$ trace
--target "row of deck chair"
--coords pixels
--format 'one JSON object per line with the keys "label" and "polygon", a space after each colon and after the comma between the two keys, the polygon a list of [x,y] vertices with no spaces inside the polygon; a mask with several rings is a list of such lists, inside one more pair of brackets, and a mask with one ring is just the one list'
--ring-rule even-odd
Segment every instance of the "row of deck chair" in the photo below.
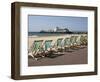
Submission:
{"label": "row of deck chair", "polygon": [[81,48],[83,46],[87,46],[87,42],[88,44],[87,39],[87,35],[83,36],[84,35],[78,36],[76,36],[72,35],[74,36],[63,38],[59,38],[55,41],[51,40],[44,40],[46,41],[42,40],[35,40],[32,45],[28,52],[30,52],[27,54],[33,58],[33,59],[38,60],[40,58],[41,58],[52,55],[53,54],[58,54],[58,55],[63,53],[64,52],[65,52],[73,48],[73,49],[76,48]]}

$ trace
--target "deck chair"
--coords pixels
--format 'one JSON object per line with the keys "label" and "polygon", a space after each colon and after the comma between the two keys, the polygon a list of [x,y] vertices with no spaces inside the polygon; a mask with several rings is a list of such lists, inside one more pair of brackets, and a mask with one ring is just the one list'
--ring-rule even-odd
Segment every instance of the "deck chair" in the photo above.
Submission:
{"label": "deck chair", "polygon": [[88,39],[87,35],[85,36],[84,37],[84,45],[87,45],[88,43]]}
{"label": "deck chair", "polygon": [[[41,55],[41,48],[43,48],[41,47],[43,41],[40,41],[40,42],[39,41],[35,41],[33,42],[33,47],[31,47],[31,52],[28,54],[31,55],[33,59],[37,60],[40,56]],[[38,42],[39,42],[39,43]]]}
{"label": "deck chair", "polygon": [[57,38],[57,51],[59,52],[63,52],[64,49],[63,44],[63,38],[59,38],[58,40]]}
{"label": "deck chair", "polygon": [[75,36],[75,40],[74,45],[75,48],[80,48],[80,34],[79,36]]}
{"label": "deck chair", "polygon": [[80,38],[80,48],[83,48],[87,46],[87,36],[81,35]]}
{"label": "deck chair", "polygon": [[81,39],[81,45],[87,45],[87,36],[83,36],[82,34],[80,41]]}
{"label": "deck chair", "polygon": [[70,40],[71,44],[71,48],[75,48],[77,44],[77,37],[79,36],[71,36]]}
{"label": "deck chair", "polygon": [[64,51],[70,51],[71,44],[70,39],[71,38],[65,38],[64,41]]}
{"label": "deck chair", "polygon": [[81,40],[81,35],[79,35],[76,40],[76,47],[79,48],[81,47],[81,42],[80,38]]}
{"label": "deck chair", "polygon": [[53,51],[57,52],[57,39],[56,41],[52,41],[50,50],[54,50]]}

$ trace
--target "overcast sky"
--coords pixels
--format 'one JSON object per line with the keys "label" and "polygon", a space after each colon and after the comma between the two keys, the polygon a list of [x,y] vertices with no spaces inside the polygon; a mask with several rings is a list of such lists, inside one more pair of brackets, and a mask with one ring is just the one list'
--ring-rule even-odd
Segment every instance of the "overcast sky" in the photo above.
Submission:
{"label": "overcast sky", "polygon": [[40,30],[44,30],[53,29],[57,27],[57,26],[61,28],[67,28],[71,31],[87,31],[88,23],[88,18],[86,17],[78,17],[64,16],[45,16],[39,15],[41,16],[37,15],[29,15],[28,18],[28,26],[29,32],[39,32]]}

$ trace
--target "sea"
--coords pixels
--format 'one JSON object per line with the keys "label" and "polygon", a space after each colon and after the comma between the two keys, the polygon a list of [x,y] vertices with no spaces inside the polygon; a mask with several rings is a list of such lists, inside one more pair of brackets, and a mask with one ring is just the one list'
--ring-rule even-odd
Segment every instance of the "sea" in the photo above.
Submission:
{"label": "sea", "polygon": [[39,32],[28,32],[28,36],[50,36],[63,35],[64,35],[69,33],[53,33],[47,32],[43,33]]}
{"label": "sea", "polygon": [[72,34],[87,34],[87,32],[68,32],[70,33],[62,32],[58,33],[60,32],[28,32],[28,36],[54,36],[59,35],[57,36],[61,35]]}

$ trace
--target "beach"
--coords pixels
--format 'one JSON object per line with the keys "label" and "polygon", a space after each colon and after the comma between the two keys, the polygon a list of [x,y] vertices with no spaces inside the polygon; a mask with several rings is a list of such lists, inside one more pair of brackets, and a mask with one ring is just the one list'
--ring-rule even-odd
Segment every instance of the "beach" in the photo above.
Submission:
{"label": "beach", "polygon": [[[51,56],[55,56],[54,57],[50,57],[38,58],[40,60],[35,60],[35,58],[34,58],[30,55],[28,58],[28,65],[31,66],[39,66],[54,65],[66,65],[81,64],[87,64],[87,44],[85,47],[81,48],[80,47],[76,49],[71,49],[71,52],[64,51],[60,53],[62,54],[63,53],[65,54],[61,55],[56,55],[58,56],[50,54]],[[52,35],[48,36],[47,35],[45,36],[35,36],[37,35],[33,36],[35,35],[31,36],[28,36],[28,49],[29,49],[33,48],[31,47],[34,46],[33,49],[35,49],[37,52],[40,44],[42,47],[43,48],[46,50],[49,49],[50,46],[58,47],[61,46],[59,47],[63,46],[62,47],[66,45],[63,45],[67,37],[68,39],[73,38],[74,41],[74,39],[77,40],[73,43],[76,44],[77,44],[78,40],[80,44],[80,37],[83,36],[87,36],[87,34],[62,34],[60,35],[56,35],[50,36]],[[73,36],[77,37],[77,39],[75,39]],[[57,53],[59,53],[58,51]]]}
{"label": "beach", "polygon": [[47,58],[41,58],[41,59],[37,61],[35,60],[31,57],[28,58],[28,66],[42,66],[55,65],[72,65],[83,64],[87,64],[88,62],[87,58],[88,60],[87,47],[84,48],[75,50],[72,51],[74,52],[65,52],[65,54],[57,57],[51,58],[45,57]]}

